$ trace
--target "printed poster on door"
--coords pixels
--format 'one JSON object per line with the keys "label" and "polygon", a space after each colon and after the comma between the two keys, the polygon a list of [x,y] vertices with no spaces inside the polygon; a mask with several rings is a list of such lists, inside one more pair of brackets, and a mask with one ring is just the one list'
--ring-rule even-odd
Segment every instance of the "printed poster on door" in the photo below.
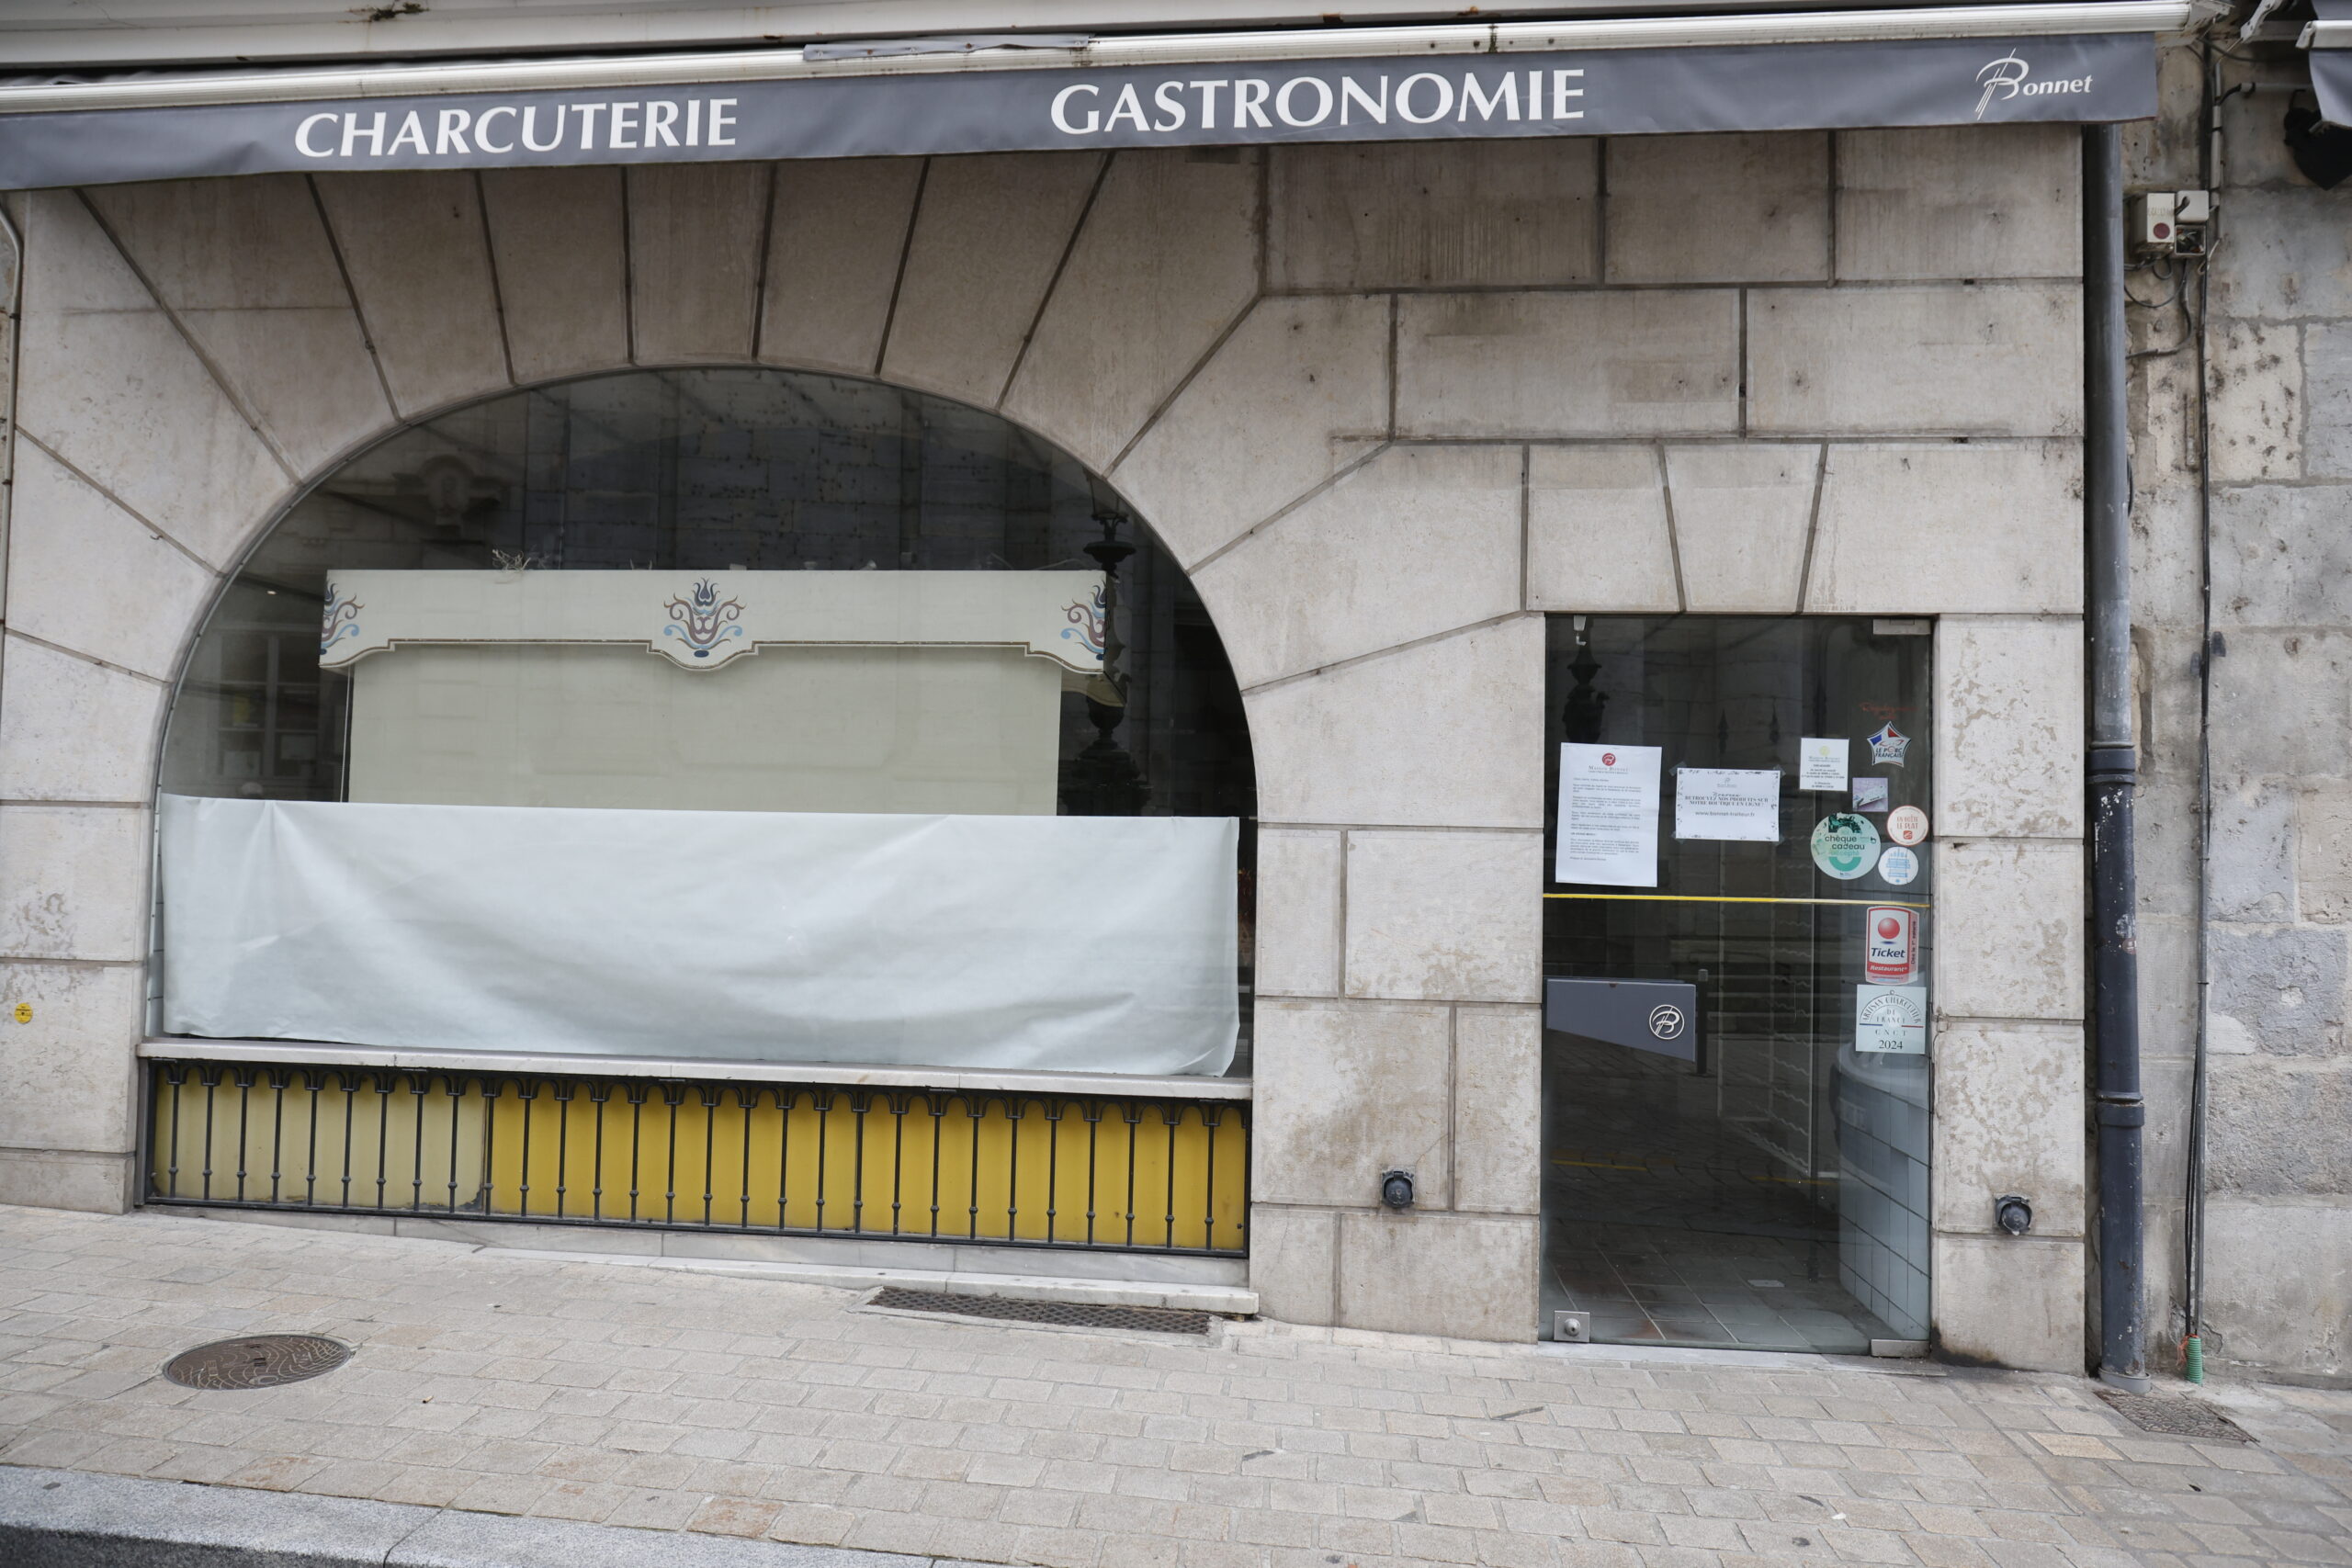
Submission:
{"label": "printed poster on door", "polygon": [[1560,882],[1639,887],[1657,886],[1657,852],[1660,803],[1661,748],[1564,743],[1561,748],[1555,879]]}
{"label": "printed poster on door", "polygon": [[1682,767],[1676,771],[1675,836],[1678,840],[1779,842],[1781,835],[1781,803],[1782,774],[1780,770],[1731,770]]}

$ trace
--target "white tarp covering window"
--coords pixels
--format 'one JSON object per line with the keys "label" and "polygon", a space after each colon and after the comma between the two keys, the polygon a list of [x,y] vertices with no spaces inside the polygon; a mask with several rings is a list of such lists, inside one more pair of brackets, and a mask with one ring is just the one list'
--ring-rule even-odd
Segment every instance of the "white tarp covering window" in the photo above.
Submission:
{"label": "white tarp covering window", "polygon": [[1229,1065],[1237,1035],[1234,818],[869,815],[281,802],[164,795],[161,808],[166,1032],[204,1037],[305,1039],[394,1047],[1152,1074],[1219,1074]]}

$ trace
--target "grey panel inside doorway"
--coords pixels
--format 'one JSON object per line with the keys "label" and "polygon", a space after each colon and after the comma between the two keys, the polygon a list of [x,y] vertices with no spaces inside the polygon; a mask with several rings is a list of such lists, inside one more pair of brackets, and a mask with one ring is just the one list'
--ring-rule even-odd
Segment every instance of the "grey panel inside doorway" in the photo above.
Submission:
{"label": "grey panel inside doorway", "polygon": [[1544,987],[1544,1028],[1695,1064],[1699,1058],[1701,1030],[1696,986],[1691,983],[1596,978],[1547,977]]}

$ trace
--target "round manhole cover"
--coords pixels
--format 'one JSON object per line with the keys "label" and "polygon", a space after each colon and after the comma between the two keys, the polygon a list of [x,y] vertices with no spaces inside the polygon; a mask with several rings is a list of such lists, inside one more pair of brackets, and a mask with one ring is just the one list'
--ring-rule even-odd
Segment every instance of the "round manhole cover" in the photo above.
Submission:
{"label": "round manhole cover", "polygon": [[271,1388],[306,1380],[334,1370],[352,1357],[352,1348],[333,1338],[310,1335],[266,1335],[211,1342],[184,1351],[165,1364],[164,1374],[172,1382],[197,1389],[238,1390]]}

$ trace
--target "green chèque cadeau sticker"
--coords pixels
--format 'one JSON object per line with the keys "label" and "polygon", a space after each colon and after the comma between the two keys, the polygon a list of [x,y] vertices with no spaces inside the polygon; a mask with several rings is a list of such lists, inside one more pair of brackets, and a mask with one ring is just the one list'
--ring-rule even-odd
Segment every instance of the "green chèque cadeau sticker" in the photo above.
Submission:
{"label": "green ch\u00e8que cadeau sticker", "polygon": [[1852,881],[1864,875],[1874,867],[1881,843],[1877,830],[1866,817],[1851,813],[1838,813],[1822,819],[1811,835],[1811,853],[1816,866],[1826,875],[1843,881]]}

